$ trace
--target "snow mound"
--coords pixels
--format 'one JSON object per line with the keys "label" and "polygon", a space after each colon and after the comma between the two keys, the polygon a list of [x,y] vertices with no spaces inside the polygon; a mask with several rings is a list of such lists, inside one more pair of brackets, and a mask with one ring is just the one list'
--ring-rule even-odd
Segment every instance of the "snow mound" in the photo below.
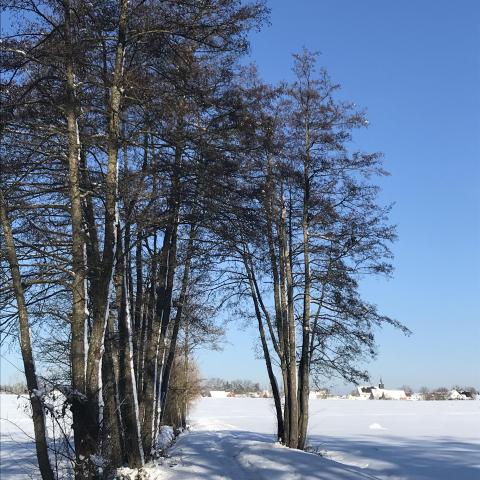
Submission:
{"label": "snow mound", "polygon": [[380,424],[378,423],[372,423],[369,427],[369,429],[374,430],[385,430],[387,429]]}
{"label": "snow mound", "polygon": [[159,480],[165,477],[164,476],[161,469],[160,471],[157,464],[150,464],[140,469],[133,469],[126,467],[122,467],[117,470],[115,476],[115,480]]}
{"label": "snow mound", "polygon": [[156,440],[156,447],[160,450],[164,450],[170,446],[175,440],[175,435],[174,430],[172,426],[161,426],[159,433]]}

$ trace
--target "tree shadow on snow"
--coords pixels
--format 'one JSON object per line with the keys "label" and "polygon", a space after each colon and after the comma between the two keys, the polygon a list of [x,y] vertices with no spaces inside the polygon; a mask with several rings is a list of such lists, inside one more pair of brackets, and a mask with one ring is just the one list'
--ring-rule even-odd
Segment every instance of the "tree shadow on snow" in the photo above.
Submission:
{"label": "tree shadow on snow", "polygon": [[10,478],[29,478],[34,477],[38,472],[38,466],[36,456],[35,443],[32,441],[17,441],[12,439],[6,435],[2,435],[0,439],[0,478],[6,480]]}
{"label": "tree shadow on snow", "polygon": [[[212,479],[221,478],[230,480],[249,479],[273,479],[366,480],[400,479],[411,480],[478,480],[480,476],[480,445],[456,440],[451,438],[403,440],[397,437],[357,438],[351,440],[315,435],[308,438],[311,445],[327,451],[327,457],[284,448],[274,444],[273,436],[245,431],[226,430],[214,432],[194,431],[181,438],[171,452],[172,468],[178,472],[180,478]],[[335,453],[335,457],[343,456],[349,458],[338,462],[328,458],[330,453]],[[196,472],[192,478],[187,476],[192,470]]]}
{"label": "tree shadow on snow", "polygon": [[371,464],[363,471],[367,470],[380,478],[402,478],[416,480],[480,480],[480,444],[461,441],[450,437],[405,439],[395,436],[381,435],[376,438],[368,437],[357,437],[351,440],[342,438],[317,435],[309,436],[309,443],[313,446],[326,451],[327,456],[337,457],[339,453],[359,464],[367,462]]}
{"label": "tree shadow on snow", "polygon": [[213,436],[211,431],[193,431],[178,440],[176,445],[171,451],[170,465],[176,472],[175,478],[214,479],[218,478],[232,480],[260,480],[264,479],[275,480],[299,479],[306,480],[374,480],[378,478],[368,471],[352,466],[344,465],[322,457],[318,455],[286,448],[274,443],[274,439],[269,435],[237,430],[216,431]]}

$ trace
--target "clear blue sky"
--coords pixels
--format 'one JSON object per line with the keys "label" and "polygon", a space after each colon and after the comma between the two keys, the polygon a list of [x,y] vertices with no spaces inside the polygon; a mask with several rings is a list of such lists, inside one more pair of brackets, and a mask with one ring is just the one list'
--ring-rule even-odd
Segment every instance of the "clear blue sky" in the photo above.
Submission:
{"label": "clear blue sky", "polygon": [[[387,386],[394,387],[407,383],[415,387],[459,384],[480,385],[480,166],[480,2],[476,0],[418,0],[400,1],[370,0],[271,0],[271,25],[252,36],[252,57],[264,79],[273,82],[291,77],[291,54],[303,47],[323,52],[319,61],[343,87],[341,96],[367,108],[371,128],[356,137],[358,148],[386,152],[386,168],[393,174],[383,184],[382,201],[396,203],[391,220],[398,225],[399,241],[394,245],[396,273],[393,280],[366,281],[363,287],[366,296],[385,312],[405,323],[414,333],[409,339],[388,328],[378,334],[379,357],[369,368],[375,381],[382,376]],[[223,352],[199,352],[198,359],[204,376],[251,379],[267,384],[263,361],[254,359],[255,329],[241,331],[231,326],[227,336],[229,343]],[[14,375],[14,370],[2,360],[2,382]]]}
{"label": "clear blue sky", "polygon": [[[363,288],[365,295],[385,312],[405,323],[414,333],[409,339],[388,328],[378,334],[379,356],[369,367],[373,380],[378,381],[379,375],[391,388],[409,383],[412,387],[469,384],[480,387],[480,2],[476,0],[420,0],[398,1],[372,0],[273,0],[269,2],[272,11],[271,26],[252,36],[252,61],[256,62],[264,79],[273,82],[290,78],[291,54],[304,46],[321,53],[320,62],[342,86],[341,96],[367,108],[371,128],[356,137],[359,148],[384,151],[386,158],[386,166],[392,175],[383,184],[382,201],[397,202],[391,217],[398,226],[399,240],[394,246],[396,271],[393,280],[366,281]],[[201,353],[199,359],[204,376],[249,377],[267,383],[263,363],[254,356],[255,330],[241,332],[232,328],[228,336],[231,343],[222,353]]]}

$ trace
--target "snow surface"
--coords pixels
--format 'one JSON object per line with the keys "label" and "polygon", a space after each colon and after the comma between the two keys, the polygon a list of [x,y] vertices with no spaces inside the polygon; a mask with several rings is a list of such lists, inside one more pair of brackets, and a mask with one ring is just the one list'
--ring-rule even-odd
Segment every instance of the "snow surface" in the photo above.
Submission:
{"label": "snow surface", "polygon": [[[334,480],[480,480],[480,401],[452,401],[432,402],[384,401],[311,400],[309,449],[321,454],[294,451],[274,443],[274,408],[271,399],[236,398],[202,398],[195,404],[190,416],[192,431],[180,435],[168,456],[148,465],[144,476],[153,480],[212,479],[247,480],[252,479],[307,480],[311,479]],[[0,478],[5,479],[27,478],[30,466],[35,461],[32,443],[7,421],[1,420],[1,462]],[[16,396],[0,395],[1,417],[8,418],[31,434],[32,428],[27,417],[16,408]],[[123,468],[123,478],[133,479],[136,472]]]}
{"label": "snow surface", "polygon": [[9,394],[0,394],[0,479],[18,480],[28,478],[37,474],[34,478],[39,478],[35,450],[35,444],[33,438],[33,424],[31,419],[28,415],[28,399]]}
{"label": "snow surface", "polygon": [[160,430],[157,436],[156,443],[155,441],[156,448],[163,450],[169,447],[173,443],[175,439],[175,435],[173,427],[165,425],[160,427]]}

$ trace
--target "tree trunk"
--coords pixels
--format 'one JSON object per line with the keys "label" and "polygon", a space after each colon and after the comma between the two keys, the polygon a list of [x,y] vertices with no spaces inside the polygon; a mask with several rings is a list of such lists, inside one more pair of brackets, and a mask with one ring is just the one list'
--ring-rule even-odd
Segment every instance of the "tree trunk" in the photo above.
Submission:
{"label": "tree trunk", "polygon": [[190,270],[191,258],[192,260],[194,242],[196,234],[196,228],[193,223],[190,228],[189,238],[186,253],[184,264],[184,269],[178,305],[169,346],[168,356],[165,365],[163,373],[161,385],[160,406],[160,420],[163,421],[165,407],[171,372],[175,357],[178,334],[182,318],[183,307],[186,301]]}
{"label": "tree trunk", "polygon": [[133,362],[133,349],[129,294],[127,277],[125,269],[125,260],[121,238],[120,226],[118,229],[118,240],[116,268],[120,282],[120,308],[118,314],[120,363],[119,389],[121,398],[123,424],[125,429],[125,448],[129,466],[133,468],[139,468],[143,466],[144,462],[144,454],[141,439],[140,423],[136,381]]}
{"label": "tree trunk", "polygon": [[126,40],[128,0],[121,0],[120,7],[118,34],[115,53],[115,59],[112,85],[110,91],[108,110],[107,141],[107,153],[108,161],[105,179],[105,220],[103,254],[101,262],[101,270],[98,285],[93,302],[95,306],[95,312],[90,339],[87,360],[86,383],[86,391],[88,407],[84,421],[89,429],[89,435],[92,443],[98,448],[100,428],[101,365],[104,346],[104,337],[109,314],[109,306],[116,249],[118,216],[117,206],[118,186],[118,159],[120,112],[122,97],[123,66]]}
{"label": "tree trunk", "polygon": [[70,3],[66,2],[65,9],[66,75],[66,85],[67,101],[65,109],[67,120],[70,207],[72,230],[72,267],[74,275],[72,287],[71,347],[72,385],[75,393],[71,398],[76,460],[76,477],[80,478],[85,475],[86,470],[92,470],[89,476],[93,475],[94,467],[88,463],[91,455],[95,451],[96,445],[89,432],[89,425],[85,420],[87,415],[88,407],[85,401],[86,386],[85,382],[86,364],[86,274],[85,241],[83,225],[83,214],[80,181],[80,149],[79,132],[76,107],[75,81],[71,32],[71,17],[72,13]]}
{"label": "tree trunk", "polygon": [[286,363],[287,379],[289,394],[289,439],[288,446],[294,448],[298,448],[298,417],[299,411],[298,407],[297,384],[296,347],[296,335],[294,305],[293,278],[291,260],[291,241],[287,240],[286,223],[286,209],[283,203],[281,213],[281,229],[283,266],[285,273],[287,296],[287,325],[288,347],[286,355]]}
{"label": "tree trunk", "polygon": [[255,285],[253,267],[249,253],[244,252],[242,256],[249,283],[252,299],[254,304],[254,308],[258,323],[258,326],[265,362],[274,400],[277,422],[277,440],[283,443],[285,434],[284,423],[281,403],[280,394],[277,381],[273,369],[270,354],[263,324],[261,309],[258,295],[259,295],[258,291]]}
{"label": "tree trunk", "polygon": [[160,396],[161,390],[161,382],[163,375],[163,368],[165,360],[166,348],[166,339],[170,320],[172,301],[173,290],[175,273],[177,265],[177,243],[178,213],[175,209],[173,235],[172,233],[171,245],[168,257],[168,269],[166,289],[165,295],[162,304],[162,316],[159,349],[159,353],[157,357],[157,375],[156,380],[157,382],[155,404],[154,437],[158,431],[160,419],[161,407],[161,400]]}
{"label": "tree trunk", "polygon": [[299,441],[298,448],[304,450],[305,446],[308,424],[309,391],[310,355],[309,356],[311,328],[310,324],[311,310],[311,284],[310,261],[309,234],[309,219],[310,185],[309,171],[310,155],[310,139],[308,122],[307,121],[305,137],[305,143],[306,153],[304,163],[303,194],[302,230],[303,234],[304,286],[304,294],[302,324],[302,346],[299,367]]}
{"label": "tree trunk", "polygon": [[151,324],[146,336],[147,342],[143,372],[143,384],[141,404],[142,432],[143,443],[147,459],[151,454],[153,444],[154,424],[155,420],[156,386],[159,349],[160,349],[163,307],[167,293],[168,259],[171,246],[172,229],[170,226],[165,232],[162,248],[159,257],[159,265],[156,286],[156,301],[155,310],[153,314]]}
{"label": "tree trunk", "polygon": [[20,336],[20,345],[28,391],[31,405],[37,458],[41,474],[43,480],[54,480],[54,475],[51,466],[48,454],[48,447],[46,435],[46,424],[44,411],[41,399],[38,390],[38,385],[31,342],[27,308],[16,251],[13,235],[5,201],[2,191],[0,189],[0,218],[4,234],[6,255],[12,277],[12,281],[17,305],[18,313]]}
{"label": "tree trunk", "polygon": [[176,268],[176,250],[180,196],[179,185],[179,168],[182,157],[182,150],[178,145],[175,150],[175,166],[173,174],[171,191],[168,202],[169,208],[169,216],[159,260],[158,277],[156,291],[156,299],[155,312],[152,323],[152,330],[148,332],[148,343],[145,355],[141,412],[142,410],[142,435],[144,447],[147,457],[151,456],[154,443],[154,438],[157,431],[159,422],[160,392],[160,384],[165,352],[165,337],[169,324],[174,277]]}
{"label": "tree trunk", "polygon": [[136,285],[134,320],[134,331],[133,335],[134,345],[134,364],[136,375],[137,384],[139,384],[139,371],[141,367],[141,357],[140,357],[142,337],[142,321],[144,309],[144,300],[143,296],[144,284],[142,258],[142,233],[138,226],[135,253]]}
{"label": "tree trunk", "polygon": [[102,389],[104,405],[103,420],[103,448],[109,461],[109,465],[112,470],[122,465],[125,457],[124,440],[124,435],[122,424],[121,412],[118,382],[119,371],[118,366],[114,364],[118,362],[118,342],[116,342],[116,336],[114,326],[114,317],[110,312],[105,340],[105,351],[102,362]]}

